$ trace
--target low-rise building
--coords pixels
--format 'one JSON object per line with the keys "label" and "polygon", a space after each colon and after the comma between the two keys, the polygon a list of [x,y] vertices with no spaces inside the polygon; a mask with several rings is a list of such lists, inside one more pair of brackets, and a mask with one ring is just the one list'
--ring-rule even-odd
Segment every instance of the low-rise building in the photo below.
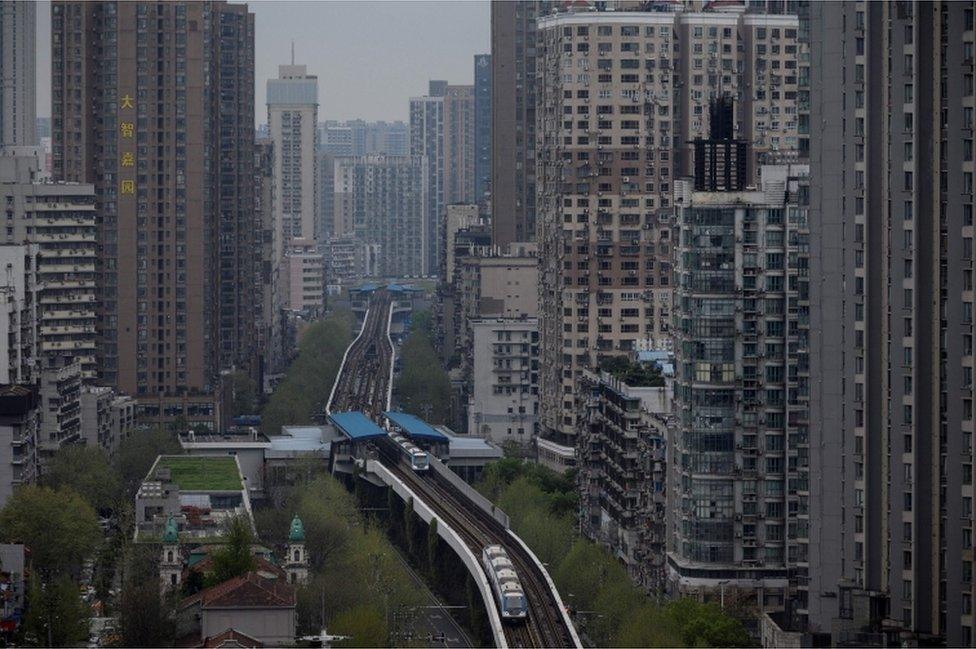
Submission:
{"label": "low-rise building", "polygon": [[584,534],[605,546],[625,565],[631,578],[648,592],[662,595],[666,584],[666,451],[667,429],[671,409],[672,389],[660,375],[638,365],[631,365],[635,370],[630,385],[607,372],[594,373],[587,370],[582,371],[577,395],[578,465],[581,528]]}
{"label": "low-rise building", "polygon": [[35,387],[26,385],[2,385],[0,389],[0,508],[4,505],[17,487],[35,482],[37,473],[37,455],[38,397]]}
{"label": "low-rise building", "polygon": [[493,318],[471,320],[472,344],[470,352],[471,381],[467,407],[468,420],[467,427],[468,433],[484,437],[499,445],[513,444],[525,448],[530,448],[538,428],[538,327],[536,318]]}
{"label": "low-rise building", "polygon": [[163,538],[169,520],[175,521],[179,543],[198,543],[213,542],[222,538],[230,520],[236,517],[244,517],[254,527],[249,491],[236,456],[207,456],[161,455],[156,460],[139,489],[135,499],[135,541],[157,543]]}
{"label": "low-rise building", "polygon": [[294,644],[296,632],[296,587],[278,576],[260,571],[253,571],[201,591],[181,602],[177,617],[192,630],[190,636],[198,641],[190,646],[224,647],[235,646],[289,646]]}
{"label": "low-rise building", "polygon": [[441,433],[448,439],[447,456],[447,466],[469,484],[475,484],[479,479],[485,467],[489,464],[501,459],[504,455],[502,449],[490,440],[483,437],[471,435],[459,435],[446,426],[435,426],[436,430]]}

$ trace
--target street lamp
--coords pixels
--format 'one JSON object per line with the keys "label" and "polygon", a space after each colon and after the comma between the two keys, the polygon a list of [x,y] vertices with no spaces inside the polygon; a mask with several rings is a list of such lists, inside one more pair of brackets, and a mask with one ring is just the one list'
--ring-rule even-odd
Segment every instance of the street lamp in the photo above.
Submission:
{"label": "street lamp", "polygon": [[723,611],[725,607],[724,604],[724,590],[726,585],[730,583],[730,580],[725,580],[718,583],[720,590],[720,606]]}

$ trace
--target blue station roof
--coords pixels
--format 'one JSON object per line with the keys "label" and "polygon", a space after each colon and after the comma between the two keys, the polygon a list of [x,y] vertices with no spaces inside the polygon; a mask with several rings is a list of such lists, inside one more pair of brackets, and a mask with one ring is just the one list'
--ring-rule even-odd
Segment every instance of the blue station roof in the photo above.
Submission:
{"label": "blue station roof", "polygon": [[381,288],[381,285],[376,283],[364,283],[356,287],[350,289],[351,292],[358,292],[369,293]]}
{"label": "blue station roof", "polygon": [[388,284],[387,289],[391,292],[398,293],[421,292],[424,290],[409,284],[393,284]]}
{"label": "blue station roof", "polygon": [[349,412],[330,414],[329,419],[344,435],[353,440],[357,440],[373,438],[385,436],[387,433],[374,422],[366,417],[362,412],[356,411]]}
{"label": "blue station roof", "polygon": [[448,438],[442,433],[438,431],[422,420],[413,415],[402,412],[389,411],[383,413],[391,422],[403,430],[408,437],[431,440],[438,442],[449,443]]}

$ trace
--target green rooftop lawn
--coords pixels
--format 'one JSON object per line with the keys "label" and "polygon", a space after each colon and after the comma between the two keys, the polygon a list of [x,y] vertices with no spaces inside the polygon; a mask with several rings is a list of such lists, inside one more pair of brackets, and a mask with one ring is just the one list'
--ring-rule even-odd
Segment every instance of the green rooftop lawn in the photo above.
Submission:
{"label": "green rooftop lawn", "polygon": [[240,490],[242,485],[235,461],[232,457],[178,456],[162,457],[159,462],[159,467],[170,468],[172,479],[183,490]]}

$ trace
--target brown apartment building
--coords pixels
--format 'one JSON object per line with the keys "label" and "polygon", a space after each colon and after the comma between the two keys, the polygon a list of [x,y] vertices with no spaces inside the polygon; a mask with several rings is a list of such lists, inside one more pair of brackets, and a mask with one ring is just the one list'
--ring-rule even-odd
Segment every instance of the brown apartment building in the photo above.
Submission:
{"label": "brown apartment building", "polygon": [[100,380],[139,398],[144,416],[185,417],[191,421],[204,421],[216,414],[212,396],[219,371],[235,367],[253,370],[253,275],[255,271],[253,187],[254,147],[253,121],[254,19],[245,6],[214,2],[56,2],[52,5],[52,129],[54,144],[53,172],[56,179],[94,183],[99,217],[97,285],[99,331],[97,352]]}
{"label": "brown apartment building", "polygon": [[740,5],[697,11],[693,5],[669,5],[670,11],[590,11],[551,13],[539,18],[534,43],[536,62],[536,199],[540,269],[540,402],[543,436],[571,448],[575,437],[574,391],[582,370],[596,368],[606,356],[626,354],[640,347],[665,348],[671,345],[674,180],[692,170],[690,139],[708,134],[708,102],[721,95],[734,98],[733,137],[757,140],[756,154],[747,161],[749,183],[758,177],[758,163],[788,157],[797,146],[796,100],[799,21],[796,16],[759,13]]}

